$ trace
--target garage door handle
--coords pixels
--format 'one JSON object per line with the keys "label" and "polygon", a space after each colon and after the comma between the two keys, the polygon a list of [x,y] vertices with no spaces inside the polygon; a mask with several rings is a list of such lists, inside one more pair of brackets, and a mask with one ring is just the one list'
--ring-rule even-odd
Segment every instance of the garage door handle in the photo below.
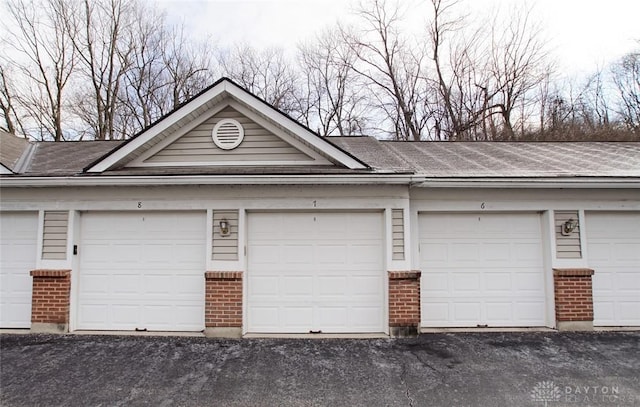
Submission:
{"label": "garage door handle", "polygon": [[311,330],[310,329],[309,333],[314,334],[320,334],[323,332],[320,330],[315,330],[317,331]]}

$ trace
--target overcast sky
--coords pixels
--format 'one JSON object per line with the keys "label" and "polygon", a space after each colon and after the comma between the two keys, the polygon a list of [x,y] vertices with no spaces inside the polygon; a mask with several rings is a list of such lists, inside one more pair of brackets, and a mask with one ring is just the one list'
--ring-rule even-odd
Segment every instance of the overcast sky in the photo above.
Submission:
{"label": "overcast sky", "polygon": [[[156,0],[167,12],[170,19],[177,21],[183,20],[195,35],[211,35],[222,47],[238,42],[244,42],[257,47],[278,46],[293,50],[299,41],[312,38],[316,32],[340,19],[349,23],[348,13],[353,2],[348,0]],[[535,16],[541,20],[552,51],[558,60],[560,69],[570,74],[589,73],[639,46],[635,40],[640,40],[640,0],[528,0],[528,4],[533,6]],[[409,13],[408,25],[414,31],[421,30],[427,18],[427,9],[419,10],[427,4],[426,0],[403,0],[403,4],[415,4],[415,12]],[[484,14],[491,7],[507,5],[521,0],[466,0],[471,16]]]}

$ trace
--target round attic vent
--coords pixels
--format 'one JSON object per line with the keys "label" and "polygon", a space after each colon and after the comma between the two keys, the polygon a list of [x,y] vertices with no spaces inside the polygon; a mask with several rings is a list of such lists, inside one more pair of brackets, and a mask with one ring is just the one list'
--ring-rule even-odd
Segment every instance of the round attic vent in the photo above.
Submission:
{"label": "round attic vent", "polygon": [[237,121],[233,119],[222,119],[213,127],[212,136],[213,142],[220,148],[226,150],[230,150],[238,147],[243,140],[244,136],[244,130],[241,124]]}

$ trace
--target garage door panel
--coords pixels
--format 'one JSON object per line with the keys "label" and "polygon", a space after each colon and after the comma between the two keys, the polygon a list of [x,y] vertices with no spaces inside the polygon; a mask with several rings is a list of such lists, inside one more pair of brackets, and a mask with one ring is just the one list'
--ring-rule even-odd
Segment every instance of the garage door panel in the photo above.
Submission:
{"label": "garage door panel", "polygon": [[377,321],[377,320],[383,312],[383,308],[380,306],[352,306],[346,315],[349,315],[349,325],[352,326],[359,327],[363,331],[375,332],[375,330],[379,329],[379,325],[368,323],[368,321]]}
{"label": "garage door panel", "polygon": [[586,231],[589,266],[595,271],[592,280],[594,310],[594,326],[640,326],[640,213],[634,212],[607,213],[601,212],[587,212],[585,216],[586,220]]}
{"label": "garage door panel", "polygon": [[109,307],[105,304],[99,303],[94,304],[84,304],[79,307],[78,312],[78,319],[83,322],[89,327],[88,329],[100,327],[104,325],[105,321],[109,321],[111,319],[109,315]]}
{"label": "garage door panel", "polygon": [[419,245],[419,249],[420,259],[421,264],[434,265],[440,265],[446,262],[449,258],[449,249],[448,245],[441,243],[430,241],[426,243],[421,242]]}
{"label": "garage door panel", "polygon": [[381,298],[383,283],[379,277],[367,276],[352,276],[349,280],[349,284],[347,286],[351,288],[350,295],[359,296],[366,296],[371,297],[371,301]]}
{"label": "garage door panel", "polygon": [[449,252],[451,257],[448,260],[454,261],[460,264],[476,262],[479,257],[479,243],[470,242],[466,243],[462,242],[460,243],[452,243]]}
{"label": "garage door panel", "polygon": [[617,243],[614,247],[614,254],[615,264],[624,265],[631,265],[640,266],[640,252],[637,251],[638,247],[637,244],[627,243]]}
{"label": "garage door panel", "polygon": [[317,263],[324,265],[334,264],[341,265],[347,263],[348,259],[348,249],[349,249],[347,245],[325,244],[319,243],[316,248],[317,258]]}
{"label": "garage door panel", "polygon": [[81,216],[81,240],[78,309],[78,329],[130,330],[135,328],[164,331],[199,330],[204,329],[204,282],[203,273],[205,269],[206,216],[205,212],[159,212],[133,213],[89,212]]}
{"label": "garage door panel", "polygon": [[[109,310],[110,320],[116,329],[129,329],[144,328],[138,324],[141,319],[141,307],[132,305],[106,305],[107,309]],[[102,321],[98,321],[96,328],[99,329]]]}
{"label": "garage door panel", "polygon": [[[541,224],[539,214],[419,214],[419,224],[422,278],[421,283],[422,318],[423,326],[461,327],[482,325],[503,326],[545,326],[545,296],[542,260]],[[535,297],[535,318],[516,311],[526,297]]]}
{"label": "garage door panel", "polygon": [[[325,332],[382,332],[384,285],[382,265],[382,213],[332,213],[251,213],[248,218],[249,227],[248,304],[248,332],[275,333],[294,332],[305,333],[311,330],[321,330]],[[361,308],[370,310],[362,313],[362,317],[369,319],[355,321],[354,314]],[[268,226],[281,228],[275,233],[265,234]],[[380,231],[370,236],[369,230]]]}
{"label": "garage door panel", "polygon": [[283,289],[280,295],[287,298],[294,297],[307,297],[313,295],[313,276],[284,276],[281,280],[281,285]]}
{"label": "garage door panel", "polygon": [[470,272],[468,273],[462,273],[458,272],[452,274],[452,288],[455,296],[455,292],[465,292],[465,295],[469,294],[469,292],[478,292],[480,289],[480,280],[479,276],[475,273]]}
{"label": "garage door panel", "polygon": [[345,276],[337,275],[335,276],[319,276],[316,283],[317,291],[317,295],[324,299],[329,299],[329,297],[336,297],[341,298],[348,294],[347,290],[348,284],[348,280]]}
{"label": "garage door panel", "polygon": [[535,242],[517,243],[513,243],[511,252],[515,255],[513,259],[517,262],[518,267],[540,267],[541,251],[541,247],[539,239]]}
{"label": "garage door panel", "polygon": [[311,325],[310,321],[312,321],[314,309],[311,305],[303,306],[297,306],[279,307],[279,313],[283,316],[282,324],[273,324],[276,326],[290,326],[294,329],[303,329],[307,330],[311,329]]}
{"label": "garage door panel", "polygon": [[380,267],[382,262],[381,240],[370,244],[351,244],[349,247],[349,265],[353,267],[359,265],[365,267],[366,270],[370,270],[370,267]]}
{"label": "garage door panel", "polygon": [[293,244],[289,243],[280,247],[280,260],[285,264],[291,265],[292,264],[305,264],[314,257],[314,247],[309,244]]}
{"label": "garage door panel", "polygon": [[475,302],[458,302],[453,305],[453,318],[458,321],[462,321],[468,325],[476,325],[481,317],[480,311],[481,305],[480,301]]}
{"label": "garage door panel", "polygon": [[31,324],[32,280],[29,271],[35,269],[37,254],[38,213],[34,212],[0,212],[0,328],[29,328]]}
{"label": "garage door panel", "polygon": [[325,305],[317,308],[317,317],[318,325],[322,326],[324,331],[334,331],[349,326],[348,316],[350,313],[349,307],[345,306],[331,306]]}
{"label": "garage door panel", "polygon": [[[440,301],[440,302],[435,298],[429,301],[429,305],[423,309],[421,316],[422,320],[422,325],[431,326],[445,326],[447,322],[451,319],[450,308],[452,307],[448,301],[444,302]],[[424,312],[428,310],[428,314]]]}
{"label": "garage door panel", "polygon": [[130,294],[137,295],[141,290],[142,285],[140,276],[135,274],[133,270],[130,274],[113,274],[109,280],[109,284],[105,288],[109,289],[104,291],[101,294],[107,297],[110,295],[125,295]]}
{"label": "garage door panel", "polygon": [[522,299],[512,305],[515,312],[515,317],[519,320],[525,321],[525,323],[531,324],[536,323],[539,319],[539,309],[545,305],[544,301],[534,298],[528,301],[526,297]]}
{"label": "garage door panel", "polygon": [[485,305],[487,312],[487,322],[492,325],[497,324],[504,324],[514,319],[513,312],[513,303],[510,301],[486,301]]}
{"label": "garage door panel", "polygon": [[510,256],[509,255],[509,243],[486,243],[482,245],[482,251],[481,256],[484,261],[493,263],[494,262],[499,264],[504,262],[509,261]]}
{"label": "garage door panel", "polygon": [[629,271],[631,272],[622,272],[616,273],[617,278],[615,280],[620,292],[632,294],[640,294],[640,279],[637,272]]}
{"label": "garage door panel", "polygon": [[511,273],[505,272],[486,272],[485,275],[485,289],[488,294],[493,295],[498,295],[510,292],[512,290]]}
{"label": "garage door panel", "polygon": [[279,295],[279,276],[275,275],[264,275],[260,276],[255,276],[252,278],[253,284],[249,285],[248,289],[249,291],[249,296],[258,299],[265,299],[269,298],[273,299],[277,299]]}
{"label": "garage door panel", "polygon": [[640,307],[638,307],[638,301],[633,299],[625,299],[620,301],[616,304],[617,308],[617,314],[622,316],[620,320],[621,325],[626,326],[637,326],[640,319]]}
{"label": "garage door panel", "polygon": [[540,271],[541,270],[533,270],[529,272],[524,271],[520,270],[517,274],[511,274],[514,279],[514,283],[513,287],[516,292],[525,293],[530,292],[539,293],[540,287],[544,287],[544,277]]}
{"label": "garage door panel", "polygon": [[430,298],[438,295],[442,295],[449,296],[449,277],[447,273],[436,272],[432,272],[427,275],[423,274],[421,288],[423,292],[427,293],[425,297],[429,297]]}

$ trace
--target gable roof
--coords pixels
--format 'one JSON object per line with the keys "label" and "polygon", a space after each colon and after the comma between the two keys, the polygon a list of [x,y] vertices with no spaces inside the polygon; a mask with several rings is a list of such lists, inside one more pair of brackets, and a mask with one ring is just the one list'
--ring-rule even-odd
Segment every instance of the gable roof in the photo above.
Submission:
{"label": "gable roof", "polygon": [[102,157],[88,165],[84,170],[90,173],[98,173],[123,167],[132,162],[160,143],[167,143],[168,137],[172,141],[185,134],[216,112],[229,105],[243,114],[251,117],[272,131],[282,131],[294,140],[300,149],[317,152],[339,166],[351,169],[363,169],[367,166],[353,156],[319,136],[309,129],[273,107],[227,78],[222,78],[190,100]]}
{"label": "gable roof", "polygon": [[[528,143],[480,142],[406,142],[380,141],[371,137],[332,137],[329,141],[368,164],[366,169],[350,169],[336,166],[206,167],[195,168],[183,167],[122,168],[101,173],[85,173],[82,169],[96,159],[107,154],[126,142],[120,141],[45,142],[31,143],[30,151],[18,174],[4,174],[2,184],[21,185],[20,178],[40,178],[36,185],[47,185],[47,179],[62,178],[87,185],[102,182],[98,179],[109,178],[108,184],[117,185],[122,182],[133,183],[138,179],[148,183],[183,183],[188,176],[196,183],[269,183],[342,182],[364,182],[369,183],[386,182],[419,184],[427,181],[443,185],[447,182],[478,183],[478,182],[497,183],[513,180],[544,185],[550,182],[588,182],[593,179],[598,186],[611,187],[624,184],[636,188],[640,185],[640,142],[543,142]],[[33,182],[25,180],[25,185],[35,185]],[[14,178],[10,184],[8,177]]]}
{"label": "gable roof", "polygon": [[[6,133],[0,133],[0,186],[219,184],[400,184],[412,186],[465,186],[495,187],[508,186],[611,187],[640,188],[640,142],[409,142],[381,141],[371,137],[321,137],[228,79],[223,78],[128,141],[30,142]],[[213,141],[210,136],[217,123],[232,116],[237,120],[244,120],[248,133],[246,144],[230,153],[212,149]],[[258,158],[264,153],[271,157]]]}

